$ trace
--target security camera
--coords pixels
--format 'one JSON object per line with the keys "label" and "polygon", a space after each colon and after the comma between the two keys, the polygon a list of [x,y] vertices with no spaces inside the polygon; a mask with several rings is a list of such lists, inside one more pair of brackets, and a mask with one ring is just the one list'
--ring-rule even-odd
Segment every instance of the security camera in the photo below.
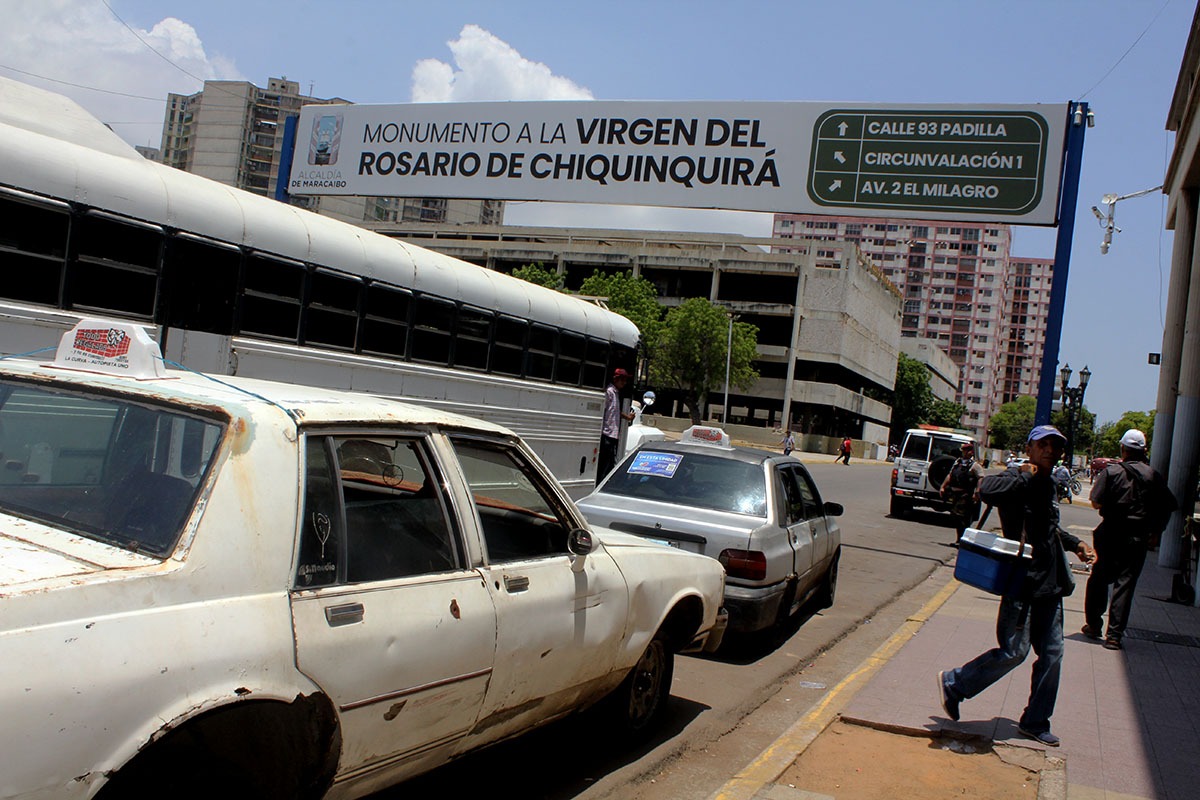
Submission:
{"label": "security camera", "polygon": [[1083,124],[1084,120],[1084,113],[1081,105],[1076,105],[1073,116],[1073,121],[1075,126],[1079,126]]}
{"label": "security camera", "polygon": [[1087,126],[1090,128],[1095,127],[1095,116],[1094,111],[1090,110],[1087,113]]}
{"label": "security camera", "polygon": [[1099,210],[1096,206],[1092,206],[1091,210],[1095,217],[1102,223],[1104,222],[1104,216]]}
{"label": "security camera", "polygon": [[1100,244],[1100,250],[1102,255],[1107,255],[1109,248],[1109,243],[1105,241]]}

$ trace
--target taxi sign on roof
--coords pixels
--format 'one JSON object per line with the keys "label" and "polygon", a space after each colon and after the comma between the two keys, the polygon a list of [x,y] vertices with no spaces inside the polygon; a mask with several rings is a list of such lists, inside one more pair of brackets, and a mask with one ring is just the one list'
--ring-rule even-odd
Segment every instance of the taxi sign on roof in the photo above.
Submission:
{"label": "taxi sign on roof", "polygon": [[83,319],[61,337],[56,353],[55,364],[62,367],[142,378],[162,378],[166,374],[159,347],[140,326],[92,319]]}
{"label": "taxi sign on roof", "polygon": [[707,426],[694,425],[683,431],[679,442],[689,444],[698,444],[730,448],[730,437],[726,432],[719,428]]}

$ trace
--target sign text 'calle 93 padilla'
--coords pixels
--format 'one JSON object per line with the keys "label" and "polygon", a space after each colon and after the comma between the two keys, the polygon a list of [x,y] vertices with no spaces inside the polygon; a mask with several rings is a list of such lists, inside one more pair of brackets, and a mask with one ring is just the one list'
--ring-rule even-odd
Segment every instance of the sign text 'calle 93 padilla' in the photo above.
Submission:
{"label": "sign text 'calle 93 padilla'", "polygon": [[853,214],[856,209],[885,209],[890,216],[992,219],[1049,226],[1055,223],[1068,106],[932,106],[924,108],[797,103],[598,101],[307,106],[302,110],[288,191],[293,194],[479,198],[624,204],[784,212]]}

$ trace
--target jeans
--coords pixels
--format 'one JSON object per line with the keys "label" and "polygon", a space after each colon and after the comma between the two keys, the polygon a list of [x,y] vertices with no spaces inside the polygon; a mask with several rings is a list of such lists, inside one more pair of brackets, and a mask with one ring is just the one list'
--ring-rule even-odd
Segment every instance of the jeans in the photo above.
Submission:
{"label": "jeans", "polygon": [[598,457],[596,477],[596,483],[599,484],[616,465],[619,440],[615,438],[602,435]]}
{"label": "jeans", "polygon": [[[1097,558],[1087,582],[1085,598],[1085,620],[1090,628],[1099,633],[1102,629],[1102,617],[1107,605],[1108,615],[1107,638],[1120,641],[1124,633],[1139,576],[1145,563],[1148,540],[1119,533],[1108,533],[1098,530],[1094,540]],[[1108,595],[1111,584],[1111,603]]]}
{"label": "jeans", "polygon": [[1061,665],[1064,647],[1062,599],[1058,595],[1024,601],[1006,596],[1001,598],[996,628],[998,647],[984,653],[963,666],[945,673],[944,685],[949,697],[959,701],[974,697],[1001,678],[1025,660],[1031,647],[1037,656],[1033,669],[1030,697],[1018,723],[1021,727],[1035,733],[1049,731],[1061,675]]}

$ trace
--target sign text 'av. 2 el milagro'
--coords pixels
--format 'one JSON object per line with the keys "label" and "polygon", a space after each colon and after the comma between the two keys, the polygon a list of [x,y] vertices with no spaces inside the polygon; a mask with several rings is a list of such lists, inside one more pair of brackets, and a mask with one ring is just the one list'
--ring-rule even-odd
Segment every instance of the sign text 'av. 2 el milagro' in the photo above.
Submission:
{"label": "sign text 'av. 2 el milagro'", "polygon": [[598,203],[785,212],[1005,221],[1033,225],[1055,225],[1068,105],[914,107],[743,102],[549,101],[541,102],[306,106],[302,111],[288,190],[291,194],[474,198]]}

